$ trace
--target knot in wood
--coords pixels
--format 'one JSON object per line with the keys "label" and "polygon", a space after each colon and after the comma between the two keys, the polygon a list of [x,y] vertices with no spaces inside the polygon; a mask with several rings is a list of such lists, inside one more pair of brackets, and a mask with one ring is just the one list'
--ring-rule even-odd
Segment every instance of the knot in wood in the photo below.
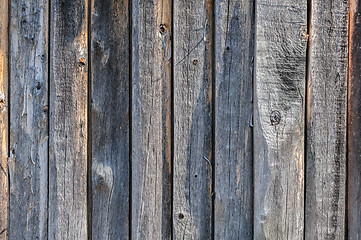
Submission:
{"label": "knot in wood", "polygon": [[279,111],[275,110],[273,112],[272,110],[270,117],[271,125],[273,125],[274,126],[279,124],[281,119],[281,113]]}
{"label": "knot in wood", "polygon": [[166,24],[160,24],[159,31],[161,35],[165,35],[167,33],[167,29],[165,25]]}

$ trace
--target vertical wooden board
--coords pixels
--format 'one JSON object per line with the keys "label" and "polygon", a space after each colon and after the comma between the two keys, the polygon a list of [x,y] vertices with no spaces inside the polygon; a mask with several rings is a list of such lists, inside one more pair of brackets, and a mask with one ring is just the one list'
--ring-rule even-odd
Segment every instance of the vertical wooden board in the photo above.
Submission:
{"label": "vertical wooden board", "polygon": [[360,187],[361,183],[361,147],[360,149],[361,136],[361,74],[361,1],[357,0],[350,0],[350,10],[349,49],[349,63],[348,74],[349,78],[348,83],[348,142],[348,153],[347,151],[348,159],[348,184],[347,189],[348,195],[347,199],[348,205],[348,239],[353,240],[361,240],[361,207],[360,203],[361,195]]}
{"label": "vertical wooden board", "polygon": [[50,67],[50,125],[49,190],[49,239],[87,239],[87,234],[87,123],[87,94],[88,48],[87,37],[88,27],[88,3],[84,0],[55,0],[51,2]]}
{"label": "vertical wooden board", "polygon": [[171,239],[171,192],[172,188],[171,179],[171,80],[171,60],[172,6],[170,0],[152,0],[146,1],[134,0],[132,13],[133,17],[132,31],[132,190],[132,208],[131,235],[133,239]]}
{"label": "vertical wooden board", "polygon": [[277,0],[258,0],[256,7],[256,39],[255,62],[255,98],[254,149],[254,166],[255,170],[254,177],[255,184],[254,195],[254,229],[255,239],[303,239],[304,227],[304,148],[306,57],[307,33],[307,1]]}
{"label": "vertical wooden board", "polygon": [[21,0],[11,1],[10,16],[10,37],[11,41],[10,52],[10,77],[11,81],[10,104],[10,156],[9,160],[10,184],[10,207],[9,238],[14,239],[47,239],[47,223],[48,183],[48,114],[46,110],[48,103],[48,6],[48,0]]}
{"label": "vertical wooden board", "polygon": [[338,1],[326,0],[313,0],[311,5],[310,48],[309,53],[307,115],[307,160],[306,191],[305,220],[305,239],[345,239],[345,218],[346,158],[346,121],[347,99],[347,73],[348,41],[348,0]]}
{"label": "vertical wooden board", "polygon": [[129,223],[129,79],[129,16],[128,1],[108,0],[93,0],[91,8],[91,93],[92,106],[91,110],[92,174],[92,239],[128,239]]}
{"label": "vertical wooden board", "polygon": [[212,60],[213,56],[212,45],[213,6],[212,1],[182,0],[174,2],[174,64],[173,68],[174,74],[174,163],[173,192],[173,239],[210,239],[212,232],[212,154]]}
{"label": "vertical wooden board", "polygon": [[9,193],[8,170],[8,101],[8,0],[1,0],[0,3],[0,240],[8,240],[8,228],[9,206]]}
{"label": "vertical wooden board", "polygon": [[254,1],[222,0],[217,0],[215,6],[215,57],[216,84],[215,107],[215,202],[214,217],[215,239],[253,239],[253,187],[252,130],[252,97],[253,68],[254,24],[253,17]]}

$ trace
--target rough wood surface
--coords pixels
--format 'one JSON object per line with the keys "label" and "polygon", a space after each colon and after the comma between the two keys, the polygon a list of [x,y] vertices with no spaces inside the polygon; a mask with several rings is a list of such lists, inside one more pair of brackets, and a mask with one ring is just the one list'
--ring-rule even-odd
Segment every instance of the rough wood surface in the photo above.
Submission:
{"label": "rough wood surface", "polygon": [[87,234],[87,108],[87,96],[88,46],[87,42],[88,8],[87,0],[55,0],[51,2],[50,67],[50,133],[49,184],[49,239],[87,239]]}
{"label": "rough wood surface", "polygon": [[253,170],[252,147],[253,143],[252,134],[252,108],[253,54],[253,34],[254,30],[253,11],[254,0],[243,1],[233,0],[217,0],[215,4],[215,37],[216,74],[215,117],[215,215],[215,239],[253,239]]}
{"label": "rough wood surface", "polygon": [[8,105],[8,44],[8,0],[1,0],[0,3],[0,240],[8,240],[9,201],[9,193],[8,170]]}
{"label": "rough wood surface", "polygon": [[348,240],[361,240],[361,207],[360,203],[361,195],[360,187],[361,183],[361,150],[360,146],[361,140],[361,62],[361,0],[350,0],[350,11],[349,48],[349,68],[348,105],[348,175],[348,185],[347,189],[348,195]]}
{"label": "rough wood surface", "polygon": [[174,101],[174,166],[173,189],[173,239],[211,239],[212,229],[212,166],[213,162],[212,149],[212,55],[212,24],[213,20],[212,11],[213,6],[212,1],[183,0],[174,2]]}
{"label": "rough wood surface", "polygon": [[133,239],[171,239],[171,193],[172,189],[171,178],[172,167],[171,162],[171,61],[172,6],[170,0],[151,0],[147,1],[133,0],[132,47],[132,190],[132,211],[131,234]]}
{"label": "rough wood surface", "polygon": [[11,41],[10,52],[11,65],[10,72],[11,85],[10,90],[10,156],[9,160],[10,186],[10,221],[9,238],[14,239],[47,239],[47,223],[48,183],[48,112],[43,110],[47,108],[48,102],[48,4],[47,0],[21,0],[11,1],[10,16],[10,37]]}
{"label": "rough wood surface", "polygon": [[91,118],[92,184],[92,239],[129,239],[129,144],[129,24],[129,16],[128,1],[106,0],[93,0],[91,8],[91,93]]}
{"label": "rough wood surface", "polygon": [[304,217],[304,147],[306,59],[307,31],[307,1],[277,0],[258,0],[256,7],[255,91],[254,152],[255,182],[254,199],[254,229],[255,239],[303,239]]}
{"label": "rough wood surface", "polygon": [[307,161],[305,223],[305,239],[345,239],[345,203],[346,171],[346,121],[347,99],[347,73],[348,41],[348,0],[339,1],[327,0],[312,0],[310,42],[308,81],[307,118]]}

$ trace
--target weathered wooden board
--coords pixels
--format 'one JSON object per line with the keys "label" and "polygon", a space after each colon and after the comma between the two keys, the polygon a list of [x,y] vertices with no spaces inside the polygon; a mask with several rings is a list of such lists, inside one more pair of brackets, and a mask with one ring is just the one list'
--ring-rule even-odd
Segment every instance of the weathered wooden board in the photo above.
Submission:
{"label": "weathered wooden board", "polygon": [[87,125],[87,106],[88,78],[87,74],[88,68],[88,3],[84,0],[55,0],[51,2],[50,37],[50,116],[49,183],[49,239],[87,239],[87,138],[88,134]]}
{"label": "weathered wooden board", "polygon": [[348,21],[348,0],[339,1],[325,0],[313,0],[311,12],[308,79],[307,118],[307,160],[305,222],[305,239],[343,239],[345,235],[345,203],[346,171],[346,126],[347,92]]}
{"label": "weathered wooden board", "polygon": [[106,0],[93,0],[91,8],[91,100],[92,104],[91,111],[91,118],[92,184],[92,239],[129,239],[129,138],[129,41],[129,6],[128,1]]}
{"label": "weathered wooden board", "polygon": [[132,7],[132,104],[132,185],[131,194],[132,210],[131,233],[132,239],[170,239],[172,227],[171,216],[171,193],[172,189],[171,174],[172,170],[171,161],[171,60],[172,47],[171,43],[172,23],[172,6],[170,0],[152,0],[146,1],[134,0]]}
{"label": "weathered wooden board", "polygon": [[10,84],[10,156],[9,160],[10,186],[10,223],[9,235],[11,239],[47,239],[47,225],[48,183],[48,115],[48,74],[48,0],[21,0],[11,1],[10,12],[10,37],[11,41],[10,52]]}
{"label": "weathered wooden board", "polygon": [[348,204],[348,239],[353,240],[361,240],[361,204],[360,206],[361,193],[360,189],[361,183],[361,132],[361,59],[361,1],[357,0],[350,0],[350,6],[349,43],[349,70],[348,74],[349,78],[348,93],[348,155],[348,186],[347,188],[348,196],[347,200]]}
{"label": "weathered wooden board", "polygon": [[307,1],[277,0],[258,0],[256,9],[255,85],[254,158],[254,179],[255,183],[254,198],[254,233],[255,239],[303,239],[304,221],[304,146],[306,61],[307,31]]}
{"label": "weathered wooden board", "polygon": [[253,143],[252,134],[252,118],[253,106],[252,99],[254,30],[253,12],[254,0],[245,1],[231,0],[217,0],[215,4],[215,67],[216,74],[215,103],[215,196],[214,217],[215,239],[253,239],[253,170],[252,147]]}
{"label": "weathered wooden board", "polygon": [[8,160],[8,112],[9,114],[8,107],[8,61],[8,0],[1,0],[0,3],[0,240],[8,240],[9,203]]}
{"label": "weathered wooden board", "polygon": [[213,56],[212,47],[213,43],[212,30],[213,26],[212,1],[182,0],[174,2],[174,63],[173,67],[174,75],[174,159],[173,196],[173,239],[211,239],[212,231],[212,174],[213,157],[212,148],[212,62]]}

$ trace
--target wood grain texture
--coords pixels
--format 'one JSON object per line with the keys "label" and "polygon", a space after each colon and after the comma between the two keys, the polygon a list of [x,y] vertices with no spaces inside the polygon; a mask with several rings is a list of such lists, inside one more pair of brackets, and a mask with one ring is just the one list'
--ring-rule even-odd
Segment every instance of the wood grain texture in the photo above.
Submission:
{"label": "wood grain texture", "polygon": [[87,234],[87,114],[88,48],[87,38],[88,12],[88,5],[86,0],[55,0],[51,2],[50,67],[50,133],[49,184],[49,239],[87,239]]}
{"label": "wood grain texture", "polygon": [[9,114],[8,107],[9,107],[8,100],[8,81],[9,77],[8,68],[8,0],[1,0],[0,3],[0,240],[7,240],[8,238],[9,207],[9,203],[8,160],[8,112]]}
{"label": "wood grain texture", "polygon": [[129,16],[128,1],[108,0],[93,0],[91,8],[91,91],[91,100],[92,104],[91,113],[92,171],[92,239],[129,239],[129,138],[129,24]]}
{"label": "wood grain texture", "polygon": [[174,166],[173,189],[173,239],[210,239],[212,232],[212,161],[212,85],[212,25],[213,20],[212,11],[213,6],[212,1],[183,0],[174,2],[174,101]]}
{"label": "wood grain texture", "polygon": [[253,170],[252,147],[253,142],[251,125],[253,109],[252,105],[253,59],[253,51],[254,41],[253,0],[244,1],[230,0],[217,0],[215,5],[216,9],[215,37],[216,75],[215,116],[215,225],[215,239],[253,239]]}
{"label": "wood grain texture", "polygon": [[10,156],[9,160],[10,184],[10,221],[9,238],[14,239],[47,239],[47,223],[48,183],[48,115],[46,110],[48,103],[48,29],[49,25],[48,16],[48,0],[20,0],[11,2],[10,37],[11,41],[10,52],[11,65],[10,72],[11,85],[10,100]]}
{"label": "wood grain texture", "polygon": [[172,46],[171,42],[172,24],[171,20],[172,12],[171,0],[151,0],[145,1],[133,0],[132,47],[132,191],[132,211],[131,234],[133,239],[171,239],[171,193],[172,189],[171,178],[172,167],[171,162],[171,59]]}
{"label": "wood grain texture", "polygon": [[349,62],[348,71],[349,77],[348,84],[348,149],[348,184],[347,188],[348,196],[347,200],[348,204],[348,240],[361,240],[361,207],[360,203],[361,195],[361,150],[360,146],[361,138],[361,60],[361,1],[357,0],[350,0],[350,6],[349,43]]}
{"label": "wood grain texture", "polygon": [[348,0],[339,1],[325,0],[312,0],[308,80],[307,117],[307,166],[306,189],[305,224],[305,239],[344,239],[345,235],[346,155],[346,122],[347,100],[347,73],[348,41]]}
{"label": "wood grain texture", "polygon": [[307,32],[307,1],[278,0],[274,1],[268,0],[258,0],[256,7],[255,93],[254,154],[254,165],[255,169],[254,178],[255,183],[254,196],[254,229],[255,239],[303,239],[304,221],[304,146],[306,58]]}

